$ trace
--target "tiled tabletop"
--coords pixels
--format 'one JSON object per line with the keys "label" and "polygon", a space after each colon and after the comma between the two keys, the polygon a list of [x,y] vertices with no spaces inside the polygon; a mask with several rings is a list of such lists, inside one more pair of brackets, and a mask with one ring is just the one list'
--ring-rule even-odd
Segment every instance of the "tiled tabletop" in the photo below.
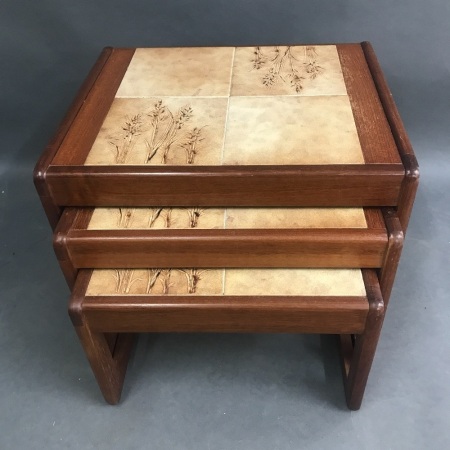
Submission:
{"label": "tiled tabletop", "polygon": [[278,229],[295,228],[367,228],[367,225],[363,208],[222,208],[127,208],[123,208],[95,208],[87,229],[94,230],[123,229],[187,229],[191,228],[202,229],[260,229],[274,228]]}
{"label": "tiled tabletop", "polygon": [[334,297],[341,296],[364,297],[366,293],[361,271],[356,269],[204,269],[188,268],[190,269],[140,269],[94,270],[86,292],[86,296],[113,295],[222,295],[237,296],[328,296]]}
{"label": "tiled tabletop", "polygon": [[248,165],[363,164],[364,160],[336,47],[331,46],[247,47],[137,49],[126,72],[115,98],[86,160],[85,165],[143,164],[158,165]]}

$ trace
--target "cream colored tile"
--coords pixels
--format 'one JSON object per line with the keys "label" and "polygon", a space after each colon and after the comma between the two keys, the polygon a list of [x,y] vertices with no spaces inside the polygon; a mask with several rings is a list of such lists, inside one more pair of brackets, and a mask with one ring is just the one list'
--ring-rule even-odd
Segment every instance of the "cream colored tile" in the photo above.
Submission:
{"label": "cream colored tile", "polygon": [[294,296],[298,295],[307,296],[366,296],[361,270],[355,269],[226,269],[224,295],[255,295]]}
{"label": "cream colored tile", "polygon": [[204,229],[209,229],[224,228],[224,218],[225,210],[216,208],[158,208],[95,208],[87,229],[94,230],[123,229],[123,228],[134,229],[185,229],[189,228]]}
{"label": "cream colored tile", "polygon": [[229,92],[232,60],[234,48],[229,47],[203,48],[145,48],[137,49],[128,68],[116,95],[118,97],[144,97],[167,96],[227,96]]}
{"label": "cream colored tile", "polygon": [[202,269],[115,269],[110,270],[94,270],[86,292],[86,296],[113,295],[222,295],[223,291],[223,269],[206,270]]}
{"label": "cream colored tile", "polygon": [[197,269],[119,269],[115,270],[94,270],[86,292],[86,296],[111,295],[219,295],[242,296],[259,295],[266,296],[366,296],[361,270],[355,269],[213,269],[209,270]]}
{"label": "cream colored tile", "polygon": [[236,49],[233,67],[232,86],[231,95],[241,96],[264,95],[347,95],[346,88],[342,73],[339,57],[335,46],[298,46],[282,47],[242,47]]}
{"label": "cream colored tile", "polygon": [[227,104],[227,98],[165,98],[131,99],[114,99],[114,101],[85,162],[86,165],[144,164],[155,165],[163,164],[172,165],[218,165],[221,161]]}
{"label": "cream colored tile", "polygon": [[231,97],[225,139],[223,164],[236,165],[262,165],[273,164],[277,165],[318,164],[362,164],[364,161],[349,101],[346,96],[334,96],[322,97],[318,96],[302,97],[280,96],[282,97]]}
{"label": "cream colored tile", "polygon": [[203,229],[224,229],[224,220],[226,219],[225,228],[230,229],[287,228],[367,228],[364,212],[362,208],[228,208],[225,214],[225,209],[213,208],[122,208],[95,208],[88,226],[88,230],[129,229],[186,229],[190,228]]}
{"label": "cream colored tile", "polygon": [[227,208],[226,228],[231,229],[266,228],[367,228],[364,212],[362,208]]}

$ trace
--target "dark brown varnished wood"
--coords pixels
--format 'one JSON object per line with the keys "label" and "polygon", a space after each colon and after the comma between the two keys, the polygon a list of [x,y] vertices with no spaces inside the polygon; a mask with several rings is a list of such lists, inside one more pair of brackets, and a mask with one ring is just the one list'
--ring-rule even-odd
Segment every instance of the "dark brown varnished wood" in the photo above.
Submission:
{"label": "dark brown varnished wood", "polygon": [[342,364],[347,405],[350,410],[357,410],[360,408],[381,331],[385,313],[385,307],[375,271],[363,271],[363,276],[366,287],[369,305],[369,309],[364,330],[361,334],[354,335],[354,341],[348,336],[340,336],[340,349]]}
{"label": "dark brown varnished wood", "polygon": [[195,267],[270,267],[377,268],[382,266],[387,248],[387,232],[380,209],[374,208],[365,208],[364,212],[368,228],[278,229],[169,229],[157,230],[151,229],[93,230],[87,228],[94,209],[66,208],[54,236],[55,251],[70,288],[72,287],[79,268],[117,268],[168,267],[172,268]]}
{"label": "dark brown varnished wood", "polygon": [[84,317],[82,304],[83,300],[82,289],[82,285],[80,282],[74,289],[69,306],[69,314],[71,318],[76,332],[80,340],[100,389],[106,401],[110,404],[117,404],[120,399],[125,376],[128,363],[135,339],[136,335],[127,333],[117,334],[113,334],[94,331]]}
{"label": "dark brown varnished wood", "polygon": [[49,191],[46,179],[46,170],[55,156],[62,142],[69,131],[83,104],[96,82],[103,68],[114,50],[110,47],[106,47],[102,52],[85,80],[79,90],[76,96],[54,135],[42,154],[37,163],[34,170],[34,182],[52,229],[55,229],[62,210],[60,206],[56,205]]}
{"label": "dark brown varnished wood", "polygon": [[400,186],[404,176],[404,168],[401,164],[373,165],[295,166],[286,167],[268,166],[261,167],[249,166],[211,166],[179,167],[175,169],[169,167],[133,166],[73,166],[69,167],[53,166],[49,168],[47,175],[52,196],[58,204],[69,206],[279,206],[381,206],[397,204]]}
{"label": "dark brown varnished wood", "polygon": [[54,232],[53,239],[53,247],[61,269],[69,287],[72,290],[74,286],[78,272],[78,268],[74,264],[67,245],[67,235],[68,235],[76,217],[77,213],[76,209],[66,208],[63,212]]}
{"label": "dark brown varnished wood", "polygon": [[373,49],[369,42],[364,42],[361,44],[363,50],[383,107],[384,113],[388,121],[405,169],[405,176],[401,188],[398,204],[398,216],[403,228],[404,233],[406,233],[419,181],[419,167],[410,141],[392,95]]}
{"label": "dark brown varnished wood", "polygon": [[380,229],[385,230],[385,225],[383,216],[381,212],[380,208],[371,208],[365,207],[364,209],[364,213],[366,222],[369,229]]}
{"label": "dark brown varnished wood", "polygon": [[168,297],[118,296],[102,297],[85,297],[83,304],[84,313],[92,328],[109,332],[241,332],[268,333],[280,332],[303,333],[359,333],[363,331],[367,310],[366,299],[361,297],[336,297],[330,298],[300,297],[229,297],[225,296],[215,297],[196,298],[185,296]]}
{"label": "dark brown varnished wood", "polygon": [[75,268],[90,268],[189,267],[342,267],[381,267],[387,241],[384,230],[349,229],[323,229],[311,230],[307,229],[267,230],[256,229],[248,230],[124,230],[72,231],[65,241]]}
{"label": "dark brown varnished wood", "polygon": [[379,271],[379,280],[381,291],[385,305],[385,308],[387,308],[395,278],[403,246],[404,234],[399,218],[395,209],[393,208],[382,208],[388,234],[388,241],[387,250],[383,262]]}
{"label": "dark brown varnished wood", "polygon": [[354,44],[338,44],[337,48],[341,63],[342,71],[350,100],[364,158],[366,163],[397,163],[401,162],[388,122],[383,112],[383,108],[379,98],[361,46]]}

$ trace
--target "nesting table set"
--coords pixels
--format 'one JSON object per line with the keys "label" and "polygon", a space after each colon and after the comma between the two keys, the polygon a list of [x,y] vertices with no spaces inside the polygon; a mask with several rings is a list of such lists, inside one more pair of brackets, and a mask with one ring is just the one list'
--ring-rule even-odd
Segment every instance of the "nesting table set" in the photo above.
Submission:
{"label": "nesting table set", "polygon": [[418,183],[418,164],[370,43],[355,44],[301,46],[104,49],[35,169],[35,183],[54,234],[54,250],[72,293],[68,311],[106,402],[118,403],[135,335],[146,332],[272,332],[338,334],[347,404],[350,409],[359,409],[393,284]]}

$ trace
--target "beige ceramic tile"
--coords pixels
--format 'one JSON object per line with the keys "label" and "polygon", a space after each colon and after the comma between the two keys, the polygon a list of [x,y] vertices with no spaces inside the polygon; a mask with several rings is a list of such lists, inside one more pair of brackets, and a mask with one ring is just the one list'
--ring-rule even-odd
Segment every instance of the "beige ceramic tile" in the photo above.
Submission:
{"label": "beige ceramic tile", "polygon": [[86,292],[87,296],[108,295],[121,295],[125,294],[134,295],[221,295],[223,292],[223,279],[224,273],[223,269],[206,270],[200,269],[118,269],[116,270],[94,270]]}
{"label": "beige ceramic tile", "polygon": [[137,49],[128,68],[116,95],[118,97],[143,97],[166,96],[228,96],[230,87],[231,68],[234,48],[229,47],[209,48],[145,48]]}
{"label": "beige ceramic tile", "polygon": [[335,46],[295,46],[287,47],[245,47],[237,48],[234,59],[231,95],[242,96],[259,95],[347,95],[346,88],[343,77],[339,57]]}
{"label": "beige ceramic tile", "polygon": [[167,98],[131,99],[115,99],[85,162],[86,165],[142,164],[157,165],[161,164],[174,165],[192,164],[197,165],[218,165],[221,161],[227,104],[227,98]]}
{"label": "beige ceramic tile", "polygon": [[193,228],[202,229],[207,229],[224,228],[225,209],[209,208],[161,208],[95,208],[87,229],[97,230],[104,229],[119,229],[123,228],[134,229],[168,229],[166,228],[181,229]]}
{"label": "beige ceramic tile", "polygon": [[232,229],[263,228],[362,228],[367,228],[364,212],[362,208],[227,208],[226,228]]}
{"label": "beige ceramic tile", "polygon": [[356,269],[215,269],[211,270],[197,269],[174,269],[170,270],[152,269],[119,269],[117,270],[94,270],[86,292],[87,296],[108,295],[213,295],[227,295],[236,296],[257,295],[286,296],[366,296],[361,271]]}
{"label": "beige ceramic tile", "polygon": [[364,160],[348,96],[293,96],[280,96],[278,97],[231,97],[230,101],[224,149],[223,164],[236,165],[256,165],[273,164],[277,165],[316,164],[363,164]]}
{"label": "beige ceramic tile", "polygon": [[365,289],[361,271],[357,269],[226,269],[225,274],[225,295],[280,295],[293,296],[297,295],[310,296],[366,296]]}
{"label": "beige ceramic tile", "polygon": [[199,229],[226,229],[291,228],[367,228],[364,212],[362,208],[230,208],[226,209],[212,208],[95,208],[88,226],[89,230],[114,229],[165,229],[169,228],[176,229],[194,228]]}

